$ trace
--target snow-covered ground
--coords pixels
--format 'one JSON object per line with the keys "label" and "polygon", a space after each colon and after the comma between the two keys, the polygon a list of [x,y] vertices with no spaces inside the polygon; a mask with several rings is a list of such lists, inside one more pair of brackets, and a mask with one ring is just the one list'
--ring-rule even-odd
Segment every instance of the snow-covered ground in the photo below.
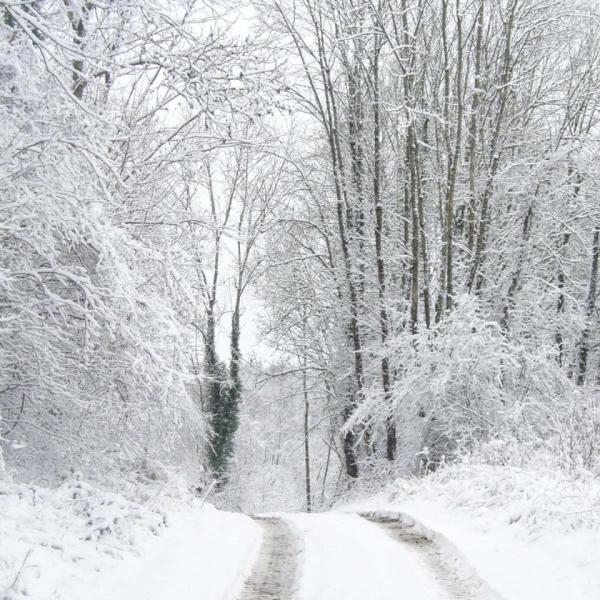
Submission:
{"label": "snow-covered ground", "polygon": [[234,596],[251,566],[253,556],[260,543],[260,530],[249,517],[219,511],[198,501],[164,498],[159,502],[160,510],[130,502],[119,496],[101,491],[81,481],[73,480],[54,490],[0,482],[0,599],[5,600],[166,600],[220,600]]}
{"label": "snow-covered ground", "polygon": [[412,516],[429,531],[442,547],[463,556],[481,578],[505,600],[599,600],[600,593],[600,481],[585,472],[569,475],[554,470],[550,471],[464,464],[446,468],[427,478],[397,483],[391,490],[374,498],[344,506],[341,510],[393,510]]}
{"label": "snow-covered ground", "polygon": [[[599,600],[600,590],[600,482],[586,472],[569,475],[552,470],[494,467],[464,463],[446,468],[427,478],[398,482],[380,495],[337,507],[336,511],[320,514],[282,514],[275,516],[290,526],[294,543],[278,541],[291,547],[294,600],[383,600],[397,598],[399,589],[410,600],[436,600],[453,597],[443,579],[454,579],[465,597],[510,600]],[[0,600],[236,600],[253,568],[262,540],[261,526],[243,514],[222,512],[196,498],[157,487],[157,495],[149,494],[141,505],[73,478],[54,491],[0,480]],[[393,539],[394,531],[347,512],[388,511],[410,515],[428,539],[421,545]],[[426,559],[427,547],[441,568],[438,579]],[[276,565],[283,547],[272,548],[274,559],[261,565]]]}

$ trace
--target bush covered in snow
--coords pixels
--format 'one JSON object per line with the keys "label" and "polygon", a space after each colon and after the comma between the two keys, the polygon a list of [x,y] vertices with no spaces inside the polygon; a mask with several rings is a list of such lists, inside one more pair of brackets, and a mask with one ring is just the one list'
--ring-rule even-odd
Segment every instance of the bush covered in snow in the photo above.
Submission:
{"label": "bush covered in snow", "polygon": [[556,366],[556,346],[552,343],[536,343],[507,334],[497,322],[489,318],[485,308],[477,298],[465,295],[457,299],[453,312],[432,330],[421,330],[415,334],[400,334],[391,346],[404,369],[398,371],[394,385],[391,407],[380,394],[369,392],[365,401],[354,413],[353,423],[376,423],[388,410],[397,416],[402,434],[399,438],[399,468],[402,473],[428,473],[466,453],[481,450],[482,444],[499,439],[511,440],[503,446],[505,464],[520,462],[519,452],[528,457],[532,452],[543,451],[554,454],[558,468],[569,470],[581,468],[600,470],[600,411],[598,391],[594,384],[580,387],[567,373]]}
{"label": "bush covered in snow", "polygon": [[112,561],[136,553],[141,542],[149,536],[158,535],[167,524],[166,512],[130,501],[119,495],[103,491],[74,476],[56,489],[52,490],[31,485],[19,484],[0,480],[0,542],[0,599],[10,599],[52,597],[52,587],[66,571],[74,575],[85,576],[85,569],[79,574],[81,561],[97,568]]}
{"label": "bush covered in snow", "polygon": [[520,465],[512,457],[507,464],[506,458],[514,452],[517,446],[506,442],[493,442],[482,449],[478,456],[465,457],[459,462],[444,467],[426,477],[397,480],[392,487],[392,497],[395,502],[413,498],[424,499],[467,514],[505,524],[518,524],[518,528],[525,535],[534,535],[541,532],[587,529],[600,530],[600,481],[592,472],[581,468],[566,472],[558,468],[556,457],[547,452],[535,451],[525,447],[519,447]]}
{"label": "bush covered in snow", "polygon": [[[149,152],[148,144],[118,143],[114,139],[129,135],[140,138],[142,130],[128,131],[126,112],[135,110],[119,92],[119,83],[112,87],[89,81],[90,98],[84,103],[77,101],[78,90],[68,90],[74,78],[67,66],[73,58],[69,45],[76,12],[85,20],[87,58],[103,65],[101,36],[113,36],[113,52],[127,37],[116,11],[105,18],[80,2],[74,14],[68,2],[54,9],[46,3],[35,3],[35,8],[0,8],[0,77],[3,83],[0,111],[2,160],[0,174],[0,437],[6,461],[23,478],[54,484],[72,468],[104,481],[127,472],[146,459],[196,466],[202,455],[199,449],[205,436],[202,416],[193,394],[197,392],[190,356],[194,338],[192,294],[177,267],[189,258],[184,245],[166,242],[165,229],[137,228],[130,222],[147,217],[151,208],[165,216],[176,204],[172,169],[138,164],[139,155]],[[56,34],[41,43],[29,11]],[[131,11],[131,27],[141,27]],[[50,67],[46,52],[58,61]],[[95,18],[104,23],[98,31]]]}

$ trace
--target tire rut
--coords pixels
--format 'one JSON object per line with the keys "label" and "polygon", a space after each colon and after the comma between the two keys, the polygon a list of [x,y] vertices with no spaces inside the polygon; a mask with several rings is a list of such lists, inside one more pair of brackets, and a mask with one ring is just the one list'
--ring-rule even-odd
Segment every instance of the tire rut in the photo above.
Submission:
{"label": "tire rut", "polygon": [[420,528],[414,520],[402,514],[392,513],[372,512],[374,513],[361,513],[360,516],[384,529],[393,539],[405,545],[419,558],[434,582],[444,600],[501,600],[498,596],[453,549],[446,548],[435,540],[435,536]]}
{"label": "tire rut", "polygon": [[293,592],[296,579],[297,563],[297,558],[300,548],[299,541],[288,526],[278,517],[253,517],[263,529],[263,541],[250,575],[244,584],[238,600],[289,600]]}

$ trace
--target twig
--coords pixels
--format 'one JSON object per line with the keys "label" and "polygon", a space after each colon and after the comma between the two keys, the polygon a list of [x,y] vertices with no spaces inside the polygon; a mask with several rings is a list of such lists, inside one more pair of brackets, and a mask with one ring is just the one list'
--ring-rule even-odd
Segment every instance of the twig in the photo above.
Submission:
{"label": "twig", "polygon": [[[2,436],[7,436],[16,428],[19,423],[24,410],[25,401],[26,397],[24,392],[22,396],[19,412],[17,416],[14,420],[9,420],[13,423],[6,431],[2,433]],[[6,421],[8,419],[2,419]]]}
{"label": "twig", "polygon": [[16,574],[14,580],[8,590],[12,589],[14,590],[17,583],[24,568],[26,563],[33,551],[33,549],[29,549],[24,558],[19,569]]}

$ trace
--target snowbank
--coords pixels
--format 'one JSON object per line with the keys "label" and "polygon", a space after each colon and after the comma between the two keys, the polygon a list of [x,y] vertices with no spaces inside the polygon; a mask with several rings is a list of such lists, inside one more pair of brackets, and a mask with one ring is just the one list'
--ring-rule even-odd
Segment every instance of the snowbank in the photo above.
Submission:
{"label": "snowbank", "polygon": [[551,470],[490,466],[464,463],[447,467],[427,478],[399,481],[386,493],[365,502],[353,503],[353,510],[393,510],[408,514],[454,546],[485,581],[506,600],[599,600],[600,592],[600,481],[587,472],[568,474]]}
{"label": "snowbank", "polygon": [[[121,600],[165,600],[175,598],[179,600],[219,600],[234,590],[244,579],[259,541],[259,529],[248,517],[220,512],[196,499],[186,501],[169,499],[144,505],[131,502],[117,495],[101,491],[76,478],[53,490],[0,481],[0,600]],[[158,504],[161,508],[150,508],[150,504]]]}

